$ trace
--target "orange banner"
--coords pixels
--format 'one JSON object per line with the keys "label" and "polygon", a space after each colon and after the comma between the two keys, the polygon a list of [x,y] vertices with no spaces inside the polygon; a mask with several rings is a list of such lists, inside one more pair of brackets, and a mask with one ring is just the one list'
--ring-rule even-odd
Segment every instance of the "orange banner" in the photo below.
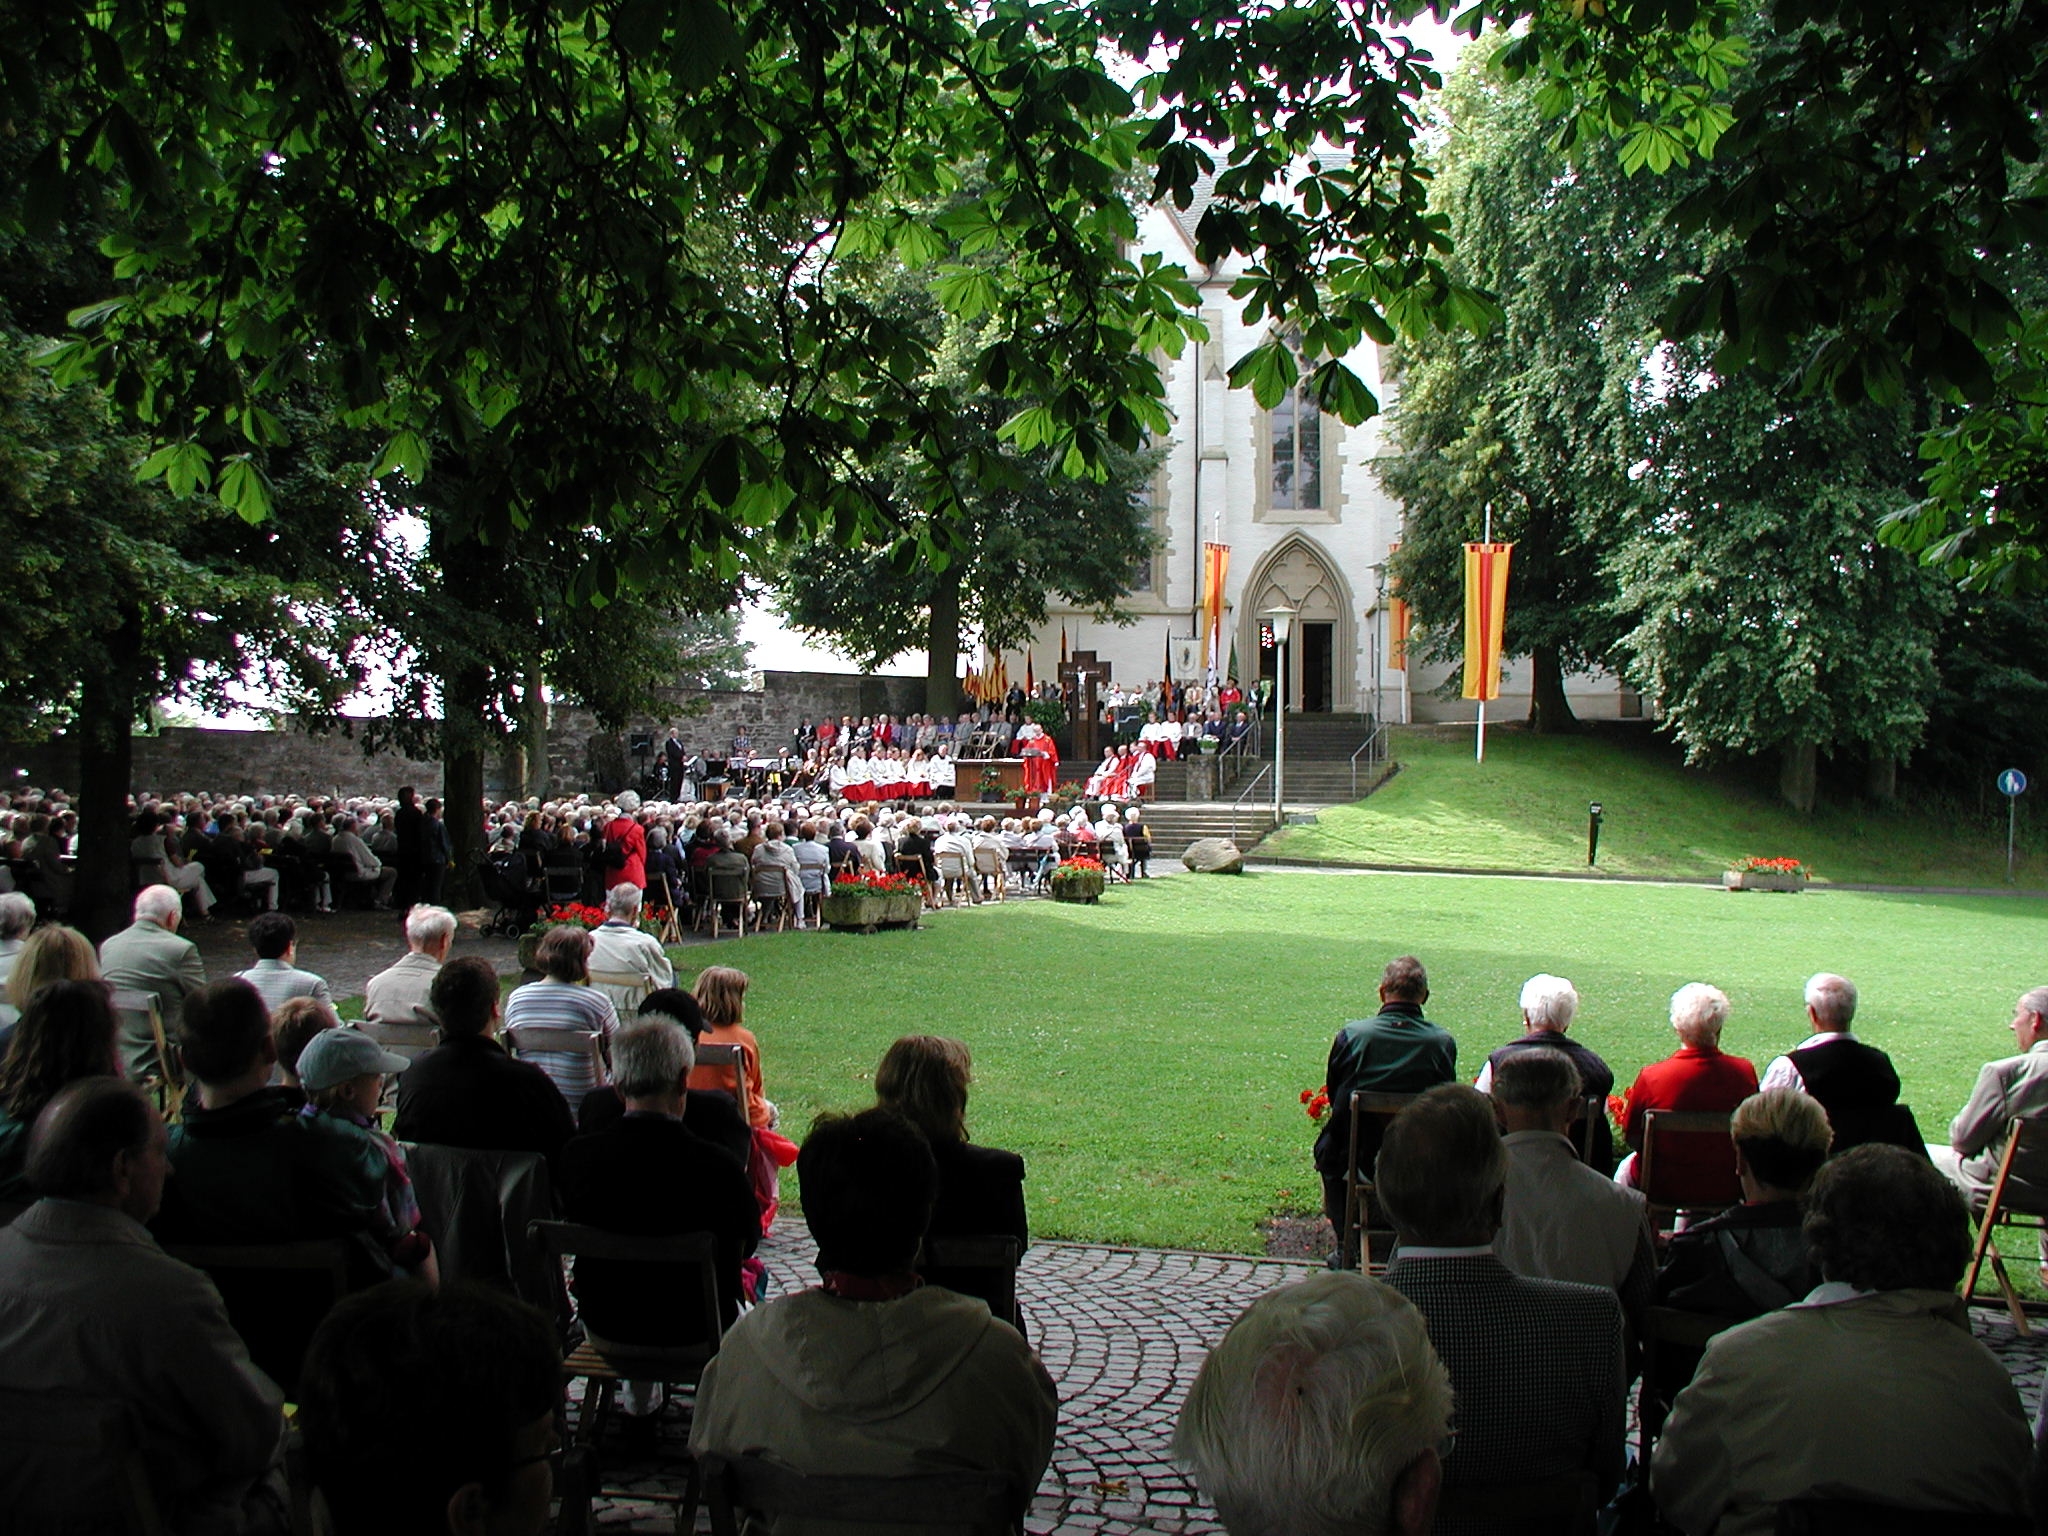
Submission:
{"label": "orange banner", "polygon": [[1205,665],[1211,674],[1220,674],[1223,659],[1221,644],[1225,588],[1230,552],[1230,545],[1214,542],[1204,542],[1204,587],[1202,597],[1204,617],[1204,649]]}
{"label": "orange banner", "polygon": [[1412,624],[1412,608],[1406,600],[1397,597],[1389,599],[1389,658],[1388,665],[1391,670],[1406,671],[1408,666],[1408,646]]}
{"label": "orange banner", "polygon": [[1484,701],[1499,697],[1502,636],[1512,543],[1469,543],[1464,546],[1465,600],[1465,645],[1462,697]]}

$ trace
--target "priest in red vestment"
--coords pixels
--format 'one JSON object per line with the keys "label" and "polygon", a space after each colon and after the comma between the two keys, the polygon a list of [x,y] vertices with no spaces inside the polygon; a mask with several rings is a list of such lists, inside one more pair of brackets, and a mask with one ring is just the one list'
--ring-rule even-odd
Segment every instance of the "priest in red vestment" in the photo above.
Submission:
{"label": "priest in red vestment", "polygon": [[1056,783],[1059,759],[1056,744],[1044,728],[1034,722],[1027,722],[1016,734],[1014,749],[1022,760],[1023,791],[1027,794],[1049,794]]}

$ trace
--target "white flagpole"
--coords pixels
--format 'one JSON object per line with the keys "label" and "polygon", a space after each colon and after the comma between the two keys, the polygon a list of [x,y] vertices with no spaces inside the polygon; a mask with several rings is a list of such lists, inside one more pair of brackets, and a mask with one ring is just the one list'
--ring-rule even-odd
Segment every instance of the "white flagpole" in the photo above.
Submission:
{"label": "white flagpole", "polygon": [[[1475,742],[1475,760],[1479,765],[1484,763],[1485,737],[1485,703],[1482,678],[1481,685],[1482,696],[1477,700],[1477,722]],[[1491,502],[1485,506],[1482,542],[1491,544]],[[1487,601],[1487,594],[1481,593],[1482,605]]]}

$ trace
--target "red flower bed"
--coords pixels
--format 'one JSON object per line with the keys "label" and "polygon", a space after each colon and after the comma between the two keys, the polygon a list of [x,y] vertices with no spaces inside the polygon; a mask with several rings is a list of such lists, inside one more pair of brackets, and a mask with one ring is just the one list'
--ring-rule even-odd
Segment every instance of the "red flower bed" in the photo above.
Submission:
{"label": "red flower bed", "polygon": [[841,875],[833,880],[832,889],[835,894],[847,895],[871,892],[884,894],[907,893],[920,890],[918,883],[908,876],[865,871],[858,875]]}
{"label": "red flower bed", "polygon": [[1739,874],[1752,873],[1798,876],[1807,876],[1809,872],[1803,862],[1795,858],[1749,856],[1737,860],[1731,867],[1732,871]]}
{"label": "red flower bed", "polygon": [[1304,1106],[1308,1117],[1314,1122],[1320,1123],[1328,1112],[1330,1104],[1329,1090],[1326,1085],[1313,1089],[1303,1089],[1300,1094],[1300,1101]]}

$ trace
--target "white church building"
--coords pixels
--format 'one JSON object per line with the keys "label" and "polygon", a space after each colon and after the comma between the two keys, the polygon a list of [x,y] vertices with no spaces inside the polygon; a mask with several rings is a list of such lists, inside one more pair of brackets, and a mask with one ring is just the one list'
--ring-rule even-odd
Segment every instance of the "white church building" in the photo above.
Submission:
{"label": "white church building", "polygon": [[[1149,494],[1158,551],[1137,573],[1122,607],[1136,622],[1118,626],[1055,603],[1033,644],[1038,677],[1052,675],[1064,630],[1068,645],[1111,662],[1113,681],[1130,688],[1160,677],[1172,644],[1177,678],[1192,675],[1190,641],[1201,633],[1205,545],[1212,542],[1229,546],[1221,651],[1226,671],[1234,648],[1241,683],[1275,675],[1275,650],[1260,648],[1261,614],[1278,606],[1296,610],[1287,688],[1290,712],[1375,714],[1390,721],[1470,720],[1474,703],[1438,695],[1451,668],[1414,663],[1400,671],[1390,650],[1386,561],[1402,532],[1402,507],[1380,484],[1377,461],[1393,451],[1384,414],[1353,428],[1315,408],[1303,385],[1271,412],[1259,409],[1249,389],[1230,388],[1228,369],[1270,333],[1246,324],[1229,290],[1242,268],[1232,261],[1206,268],[1195,259],[1194,230],[1204,205],[1199,198],[1185,211],[1156,206],[1140,209],[1140,243],[1183,266],[1197,285],[1209,338],[1162,362],[1174,432]],[[1572,707],[1584,719],[1621,713],[1625,694],[1610,677],[1580,676],[1567,680]],[[1530,690],[1528,662],[1510,663],[1489,719],[1525,718]],[[1349,363],[1388,410],[1395,386],[1383,374],[1378,346],[1368,343]],[[1022,657],[1008,657],[1011,678],[1023,677]]]}

